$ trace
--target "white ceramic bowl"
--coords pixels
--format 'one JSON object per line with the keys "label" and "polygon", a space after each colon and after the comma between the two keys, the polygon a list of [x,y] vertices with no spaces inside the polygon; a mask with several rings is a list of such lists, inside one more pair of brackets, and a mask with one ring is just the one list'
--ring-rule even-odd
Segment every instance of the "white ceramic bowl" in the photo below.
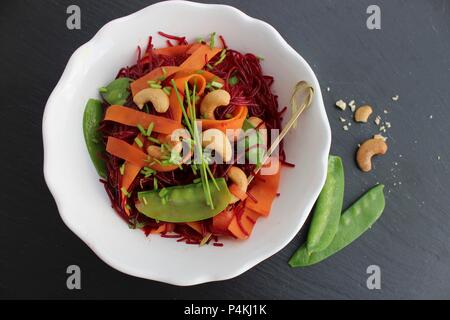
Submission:
{"label": "white ceramic bowl", "polygon": [[[61,216],[66,225],[86,243],[98,256],[113,268],[134,276],[179,285],[191,285],[232,278],[239,275],[280,250],[290,242],[304,223],[325,181],[328,154],[330,146],[331,135],[318,81],[307,62],[291,48],[276,30],[267,23],[252,18],[232,7],[221,5],[208,5],[182,1],[170,1],[155,4],[131,15],[113,21],[104,26],[92,39],[73,54],[58,84],[48,100],[43,120],[43,134],[45,155],[44,168],[45,179],[55,199]],[[191,40],[215,31],[224,36],[229,46],[243,52],[252,52],[265,58],[263,65],[265,73],[275,77],[274,91],[279,95],[280,106],[288,105],[292,87],[300,80],[307,80],[315,89],[315,97],[311,108],[301,116],[299,127],[286,137],[286,149],[289,161],[297,165],[295,169],[283,169],[280,196],[274,203],[270,217],[259,220],[250,239],[246,241],[228,240],[223,247],[205,246],[201,247],[182,244],[156,236],[145,237],[142,231],[132,230],[115,213],[92,165],[83,140],[82,119],[85,104],[89,98],[98,96],[98,88],[112,80],[121,66],[134,64],[137,44],[144,48],[149,35],[156,35],[158,31],[187,36]],[[155,37],[155,45],[165,46],[163,40]]]}

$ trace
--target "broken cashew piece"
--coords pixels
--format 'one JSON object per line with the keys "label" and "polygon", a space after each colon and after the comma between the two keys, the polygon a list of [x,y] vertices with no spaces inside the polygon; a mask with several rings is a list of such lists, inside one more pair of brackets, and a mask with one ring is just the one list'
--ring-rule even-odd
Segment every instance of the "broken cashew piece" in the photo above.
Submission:
{"label": "broken cashew piece", "polygon": [[358,166],[363,172],[367,172],[371,171],[372,167],[372,157],[379,155],[383,155],[387,152],[388,148],[386,142],[380,139],[369,139],[360,146],[357,152],[356,158]]}
{"label": "broken cashew piece", "polygon": [[225,106],[229,105],[231,98],[230,94],[224,90],[214,90],[206,95],[203,99],[200,106],[200,111],[202,116],[206,119],[216,120],[215,119],[214,111],[221,106]]}
{"label": "broken cashew piece", "polygon": [[[235,184],[237,185],[239,189],[243,191],[244,193],[247,191],[248,185],[248,180],[246,174],[239,168],[234,166],[229,169],[229,170],[227,174],[228,178]],[[230,204],[238,202],[240,199],[232,195],[232,199],[230,202]]]}
{"label": "broken cashew piece", "polygon": [[152,145],[148,146],[147,151],[148,155],[154,158],[161,160],[164,156],[168,156],[173,153],[180,154],[183,150],[183,143],[179,139],[180,136],[184,139],[188,139],[190,136],[182,134],[181,135],[177,134],[178,135],[171,134],[173,135],[167,135],[160,139],[161,143],[169,147],[164,152],[160,146]]}
{"label": "broken cashew piece", "polygon": [[356,122],[367,123],[370,116],[373,112],[372,107],[368,105],[365,105],[358,108],[355,113],[355,120]]}
{"label": "broken cashew piece", "polygon": [[202,146],[207,149],[213,150],[220,155],[225,163],[230,161],[232,157],[232,147],[230,142],[227,136],[221,131],[217,129],[210,129],[202,132]]}
{"label": "broken cashew piece", "polygon": [[163,156],[163,154],[160,147],[153,145],[149,146],[148,145],[147,151],[148,155],[153,158],[156,159],[161,159]]}
{"label": "broken cashew piece", "polygon": [[148,88],[140,91],[134,96],[133,100],[136,105],[141,109],[143,108],[146,103],[151,102],[153,106],[158,113],[166,113],[169,108],[170,103],[169,98],[165,92],[161,89]]}

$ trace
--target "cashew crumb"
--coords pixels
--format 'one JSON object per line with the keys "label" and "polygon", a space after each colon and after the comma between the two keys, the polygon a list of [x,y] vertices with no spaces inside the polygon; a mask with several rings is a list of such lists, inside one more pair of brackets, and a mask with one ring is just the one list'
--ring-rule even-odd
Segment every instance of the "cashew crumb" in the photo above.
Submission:
{"label": "cashew crumb", "polygon": [[379,116],[377,116],[374,121],[376,125],[380,125],[381,121],[381,117]]}
{"label": "cashew crumb", "polygon": [[340,100],[336,102],[336,106],[342,110],[345,111],[347,106],[347,104],[342,100]]}
{"label": "cashew crumb", "polygon": [[347,125],[344,125],[343,128],[344,131],[348,131],[349,129]]}
{"label": "cashew crumb", "polygon": [[348,125],[349,127],[353,124],[349,122]]}
{"label": "cashew crumb", "polygon": [[433,115],[431,115],[430,114],[429,119],[433,119]]}
{"label": "cashew crumb", "polygon": [[331,90],[330,86],[329,88],[328,86],[326,90],[328,91],[326,92],[328,92],[332,91]]}
{"label": "cashew crumb", "polygon": [[385,124],[387,128],[391,128],[391,123],[389,122],[385,122]]}
{"label": "cashew crumb", "polygon": [[388,110],[385,109],[383,112],[385,113],[383,114],[388,114]]}
{"label": "cashew crumb", "polygon": [[355,101],[353,100],[351,100],[348,105],[349,105],[350,108],[352,112],[355,112],[356,108]]}
{"label": "cashew crumb", "polygon": [[394,101],[398,101],[399,99],[399,95],[395,95],[397,96],[393,96],[392,99]]}
{"label": "cashew crumb", "polygon": [[347,120],[345,118],[341,117],[339,118],[341,122],[346,122]]}
{"label": "cashew crumb", "polygon": [[382,126],[379,128],[380,132],[386,132],[386,127],[384,126]]}
{"label": "cashew crumb", "polygon": [[442,159],[441,158],[440,156],[437,156],[437,159],[438,161]]}

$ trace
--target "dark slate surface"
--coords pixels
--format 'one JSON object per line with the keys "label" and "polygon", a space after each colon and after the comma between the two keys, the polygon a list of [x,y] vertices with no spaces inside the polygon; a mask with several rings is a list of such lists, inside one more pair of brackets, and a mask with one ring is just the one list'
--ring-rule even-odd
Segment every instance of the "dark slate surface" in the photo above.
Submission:
{"label": "dark slate surface", "polygon": [[[1,82],[0,134],[5,148],[0,159],[2,176],[0,218],[0,297],[17,298],[226,298],[274,299],[353,298],[450,298],[450,269],[449,235],[450,181],[449,177],[450,95],[450,4],[448,0],[423,1],[377,0],[313,1],[273,0],[223,1],[253,16],[269,22],[310,62],[324,89],[324,97],[333,133],[332,152],[343,157],[346,170],[346,206],[377,181],[387,184],[387,207],[381,220],[357,242],[329,260],[311,268],[291,270],[286,263],[304,235],[306,228],[282,251],[236,279],[186,288],[182,288],[134,278],[113,270],[96,257],[61,221],[54,201],[43,180],[42,167],[43,154],[41,124],[45,102],[60,76],[72,52],[91,38],[102,25],[111,20],[131,13],[153,2],[133,0],[121,1],[30,1],[4,1],[0,4]],[[343,131],[334,102],[340,98],[373,104],[377,112],[393,124],[388,131],[390,149],[389,154],[376,162],[376,171],[367,175],[358,171],[353,159],[357,144],[370,136],[377,129],[373,123],[363,126],[353,124],[349,132]],[[65,26],[67,6],[74,3],[82,8],[82,30],[70,32]],[[82,269],[82,291],[66,290],[66,266],[77,263]],[[370,32],[366,27],[366,9],[371,3],[380,5],[382,12],[382,30]],[[382,290],[372,292],[366,288],[366,268],[373,264],[380,265],[382,273]],[[401,100],[394,102],[390,98],[398,94]]]}

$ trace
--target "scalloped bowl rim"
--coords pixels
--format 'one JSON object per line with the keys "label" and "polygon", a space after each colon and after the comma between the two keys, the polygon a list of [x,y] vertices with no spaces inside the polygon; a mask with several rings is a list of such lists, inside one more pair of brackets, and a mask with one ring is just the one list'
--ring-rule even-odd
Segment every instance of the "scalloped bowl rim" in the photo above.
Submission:
{"label": "scalloped bowl rim", "polygon": [[[44,167],[44,177],[49,189],[55,200],[58,210],[63,221],[71,231],[75,233],[80,239],[86,243],[97,256],[110,266],[124,273],[141,278],[149,279],[180,286],[194,285],[214,281],[226,280],[238,276],[284,248],[295,236],[303,225],[318,196],[326,178],[327,159],[331,142],[331,132],[323,103],[319,84],[315,75],[308,63],[285,41],[276,29],[267,23],[249,16],[236,8],[226,5],[202,4],[185,1],[168,1],[154,4],[144,8],[132,14],[113,20],[102,27],[92,39],[77,49],[71,57],[58,83],[48,99],[45,109],[43,119]],[[306,70],[311,76],[316,93],[315,98],[318,105],[320,119],[324,132],[323,148],[318,156],[319,174],[320,178],[315,181],[316,187],[303,209],[303,213],[295,225],[296,232],[284,235],[284,239],[277,245],[269,248],[258,256],[244,263],[238,268],[217,274],[213,272],[191,277],[185,277],[181,276],[177,278],[172,275],[161,275],[157,272],[143,271],[138,268],[134,268],[126,263],[118,264],[109,255],[98,248],[96,243],[82,230],[78,229],[76,225],[72,223],[70,215],[66,215],[66,208],[64,202],[64,192],[58,179],[54,174],[50,165],[52,138],[49,132],[51,127],[50,116],[56,107],[55,102],[71,77],[76,72],[75,67],[79,61],[80,56],[85,48],[93,45],[108,33],[109,29],[115,25],[125,23],[142,15],[151,15],[151,11],[155,8],[160,8],[167,6],[182,6],[201,9],[216,9],[225,10],[237,16],[247,24],[257,24],[260,28],[273,35],[283,49],[300,61]]]}

